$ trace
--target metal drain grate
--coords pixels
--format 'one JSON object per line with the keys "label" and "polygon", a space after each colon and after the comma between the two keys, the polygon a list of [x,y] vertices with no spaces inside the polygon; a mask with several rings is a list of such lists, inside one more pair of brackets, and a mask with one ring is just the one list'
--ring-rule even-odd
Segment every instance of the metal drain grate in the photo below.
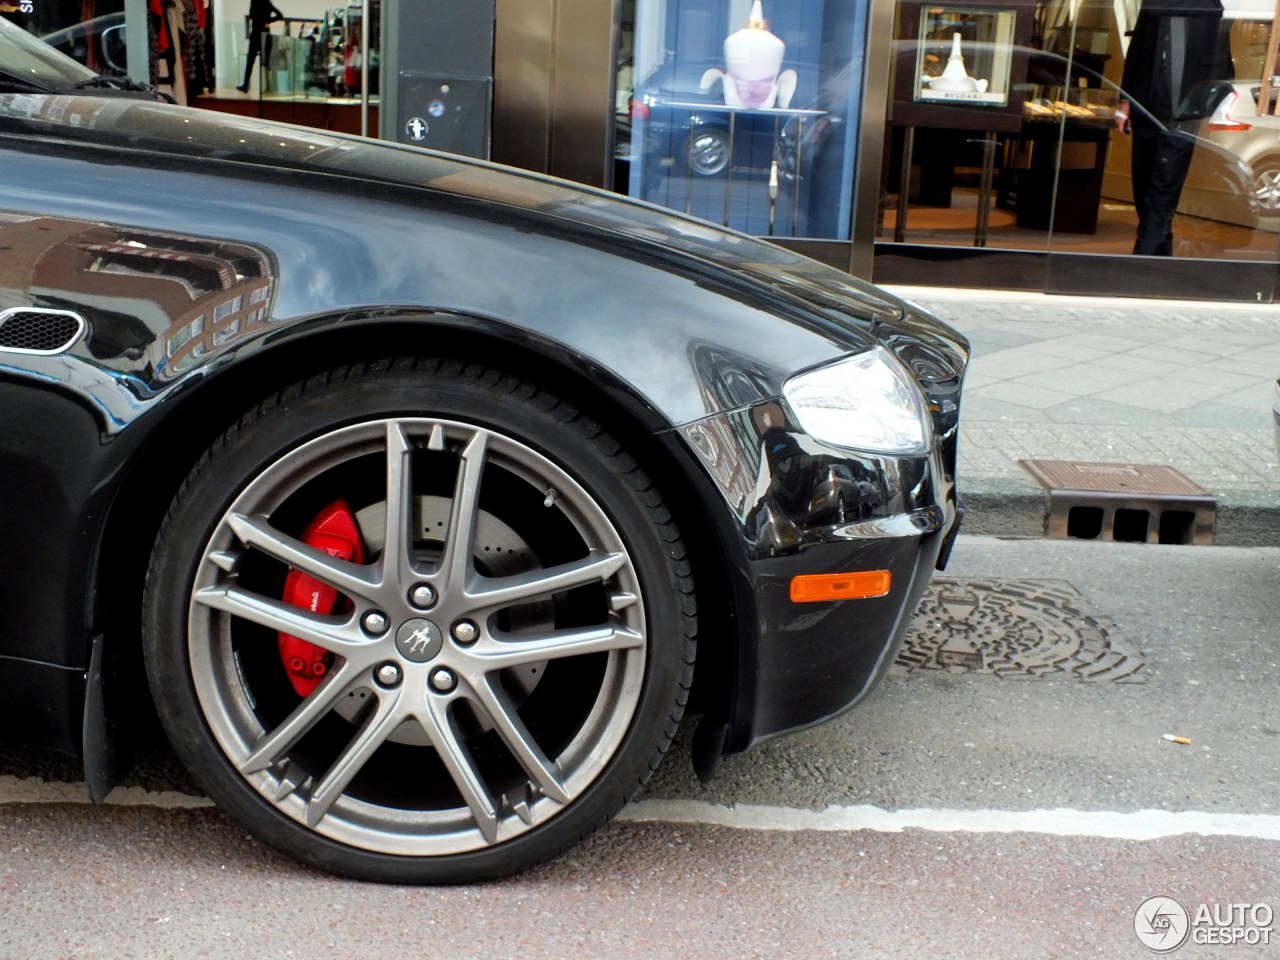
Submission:
{"label": "metal drain grate", "polygon": [[1209,492],[1169,466],[1120,463],[1086,463],[1048,460],[1022,460],[1018,462],[1049,492],[1045,534],[1051,538],[1200,545],[1213,544],[1217,502]]}
{"label": "metal drain grate", "polygon": [[1145,682],[1144,659],[1114,636],[1114,625],[1096,611],[1068,582],[1056,581],[934,578],[924,596],[890,673],[902,675],[929,670],[965,674],[988,674],[1009,678],[1058,678],[1090,681]]}

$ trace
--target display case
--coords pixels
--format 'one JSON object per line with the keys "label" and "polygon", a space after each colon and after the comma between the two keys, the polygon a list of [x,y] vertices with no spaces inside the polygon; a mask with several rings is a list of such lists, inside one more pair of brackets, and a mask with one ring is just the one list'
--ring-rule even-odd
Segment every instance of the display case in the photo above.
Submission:
{"label": "display case", "polygon": [[635,34],[619,42],[619,90],[629,88],[614,140],[632,196],[760,236],[845,240],[848,236],[864,71],[864,0],[639,0],[622,6],[624,20],[636,23]]}
{"label": "display case", "polygon": [[1021,124],[1030,33],[1034,17],[1034,0],[998,0],[988,3],[948,5],[908,2],[898,5],[892,121],[897,125],[992,131],[1013,130]]}
{"label": "display case", "polygon": [[977,105],[1006,107],[1009,99],[1011,67],[1014,50],[1015,11],[945,7],[927,7],[921,11],[913,99],[917,102],[963,103]]}

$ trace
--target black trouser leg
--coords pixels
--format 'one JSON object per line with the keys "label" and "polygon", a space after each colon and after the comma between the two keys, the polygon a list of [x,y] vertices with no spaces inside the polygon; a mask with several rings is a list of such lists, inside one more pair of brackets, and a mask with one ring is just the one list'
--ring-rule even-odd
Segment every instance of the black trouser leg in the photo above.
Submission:
{"label": "black trouser leg", "polygon": [[1194,151],[1194,142],[1189,138],[1165,131],[1135,128],[1133,132],[1132,153],[1133,186],[1138,223],[1134,254],[1172,256],[1172,223]]}
{"label": "black trouser leg", "polygon": [[247,89],[249,85],[254,65],[260,54],[262,45],[262,32],[254,30],[249,37],[249,42],[245,73],[241,89]]}

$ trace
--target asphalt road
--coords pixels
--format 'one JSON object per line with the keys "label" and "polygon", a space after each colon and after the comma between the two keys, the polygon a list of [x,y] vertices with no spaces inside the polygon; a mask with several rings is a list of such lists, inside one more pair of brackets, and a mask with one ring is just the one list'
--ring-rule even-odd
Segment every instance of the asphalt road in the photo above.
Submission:
{"label": "asphalt road", "polygon": [[[1211,921],[1193,925],[1178,958],[1280,956],[1280,875],[1280,550],[965,538],[918,620],[914,651],[864,704],[836,721],[727,760],[717,780],[704,787],[692,776],[684,734],[641,801],[567,857],[518,878],[484,886],[416,889],[350,883],[311,873],[263,848],[199,798],[163,751],[153,754],[106,808],[81,803],[73,768],[29,750],[0,749],[0,958],[360,957],[1137,957],[1152,956],[1134,932],[1135,917],[1159,916],[1138,909],[1149,896],[1170,896]],[[1265,944],[1195,942],[1233,936]]]}

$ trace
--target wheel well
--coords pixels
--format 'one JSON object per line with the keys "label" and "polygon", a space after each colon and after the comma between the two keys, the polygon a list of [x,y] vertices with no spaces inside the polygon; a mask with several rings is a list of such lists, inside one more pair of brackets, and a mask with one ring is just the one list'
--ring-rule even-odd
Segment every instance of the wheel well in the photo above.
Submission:
{"label": "wheel well", "polygon": [[[673,434],[661,439],[620,393],[605,386],[599,372],[582,369],[566,358],[489,335],[419,323],[333,327],[250,356],[174,398],[182,412],[170,412],[135,456],[109,513],[98,558],[95,627],[106,638],[106,706],[110,722],[144,738],[158,734],[141,657],[141,612],[144,583],[152,549],[170,502],[197,461],[225,430],[253,404],[275,390],[337,366],[408,355],[439,356],[536,376],[552,386],[557,394],[593,416],[642,463],[672,511],[688,550],[703,619],[699,626],[699,669],[695,674],[694,701],[720,702],[733,673],[725,668],[736,625],[729,574],[723,554],[711,547],[721,539],[710,522],[703,498],[714,495],[709,483],[700,491],[689,462],[681,463]],[[715,629],[708,629],[709,611],[716,611]]]}

